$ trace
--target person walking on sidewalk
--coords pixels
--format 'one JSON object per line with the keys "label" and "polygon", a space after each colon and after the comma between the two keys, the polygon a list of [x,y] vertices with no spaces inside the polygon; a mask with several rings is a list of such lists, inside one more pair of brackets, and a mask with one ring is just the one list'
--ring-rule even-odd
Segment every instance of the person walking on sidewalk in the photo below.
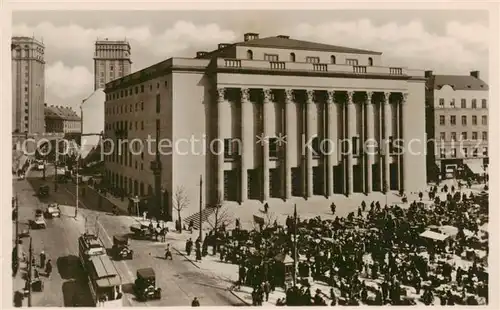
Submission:
{"label": "person walking on sidewalk", "polygon": [[49,259],[46,264],[45,271],[46,277],[49,278],[52,271],[52,264],[50,259]]}
{"label": "person walking on sidewalk", "polygon": [[46,256],[45,252],[43,251],[41,251],[40,256],[40,268],[43,268],[41,269],[45,268]]}
{"label": "person walking on sidewalk", "polygon": [[197,300],[197,296],[196,298],[195,296],[191,304],[192,307],[200,307],[200,304],[198,298]]}

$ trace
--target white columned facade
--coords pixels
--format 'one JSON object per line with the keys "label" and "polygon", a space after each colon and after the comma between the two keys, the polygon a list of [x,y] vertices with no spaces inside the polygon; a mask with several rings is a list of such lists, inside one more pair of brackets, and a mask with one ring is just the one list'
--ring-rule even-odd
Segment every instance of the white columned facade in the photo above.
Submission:
{"label": "white columned facade", "polygon": [[263,111],[262,121],[263,127],[263,137],[265,137],[264,143],[262,143],[263,153],[262,159],[263,179],[263,188],[262,197],[263,201],[267,201],[270,196],[270,188],[269,183],[270,179],[269,168],[269,154],[270,122],[270,118],[271,114],[269,111],[269,109],[273,108],[272,103],[273,98],[271,89],[263,89],[263,94],[264,94],[262,111]]}
{"label": "white columned facade", "polygon": [[293,125],[291,121],[295,110],[293,94],[293,89],[285,89],[285,119],[285,129],[286,139],[287,143],[285,143],[285,198],[289,200],[292,196],[292,176],[291,169],[292,152],[295,151],[291,148],[291,144],[289,142],[291,138],[291,133],[293,129]]}
{"label": "white columned facade", "polygon": [[355,133],[356,127],[356,117],[355,112],[356,114],[354,103],[354,92],[350,91],[347,94],[347,125],[348,131],[346,135],[351,146],[348,153],[347,158],[347,195],[351,195],[353,192],[353,184],[354,186],[353,177],[353,157],[354,145],[352,145],[353,137]]}
{"label": "white columned facade", "polygon": [[[248,119],[253,120],[252,113],[252,108],[250,98],[250,93],[249,89],[241,89],[241,93],[240,100],[241,104],[240,109],[241,133],[241,141],[240,160],[240,202],[246,201],[248,197],[248,176],[247,159],[250,152],[249,143],[253,143],[245,139],[247,128],[249,124]],[[249,123],[253,126],[253,121]]]}
{"label": "white columned facade", "polygon": [[[400,190],[405,190],[405,182],[404,178],[409,176],[406,167],[409,163],[408,158],[410,150],[407,143],[409,143],[405,137],[405,133],[403,129],[404,122],[406,118],[406,102],[408,97],[408,93],[402,93],[402,99],[399,105],[400,109],[399,118],[400,116],[400,130],[399,134],[402,141],[403,149],[403,154],[399,156],[399,165],[400,169],[399,173],[400,181]],[[426,144],[426,141],[421,142]]]}
{"label": "white columned facade", "polygon": [[334,193],[333,189],[334,187],[333,165],[334,161],[334,154],[336,154],[338,150],[337,141],[337,121],[333,122],[334,119],[337,120],[337,113],[335,104],[334,99],[335,91],[327,91],[327,104],[325,108],[326,114],[326,138],[328,142],[328,152],[326,158],[327,189],[326,193],[328,197],[332,197]]}
{"label": "white columned facade", "polygon": [[384,92],[384,104],[383,108],[384,116],[384,142],[383,140],[385,153],[384,160],[384,179],[383,177],[385,189],[388,191],[390,190],[390,158],[391,158],[389,142],[389,135],[392,131],[392,120],[390,116],[390,98],[391,92]]}
{"label": "white columned facade", "polygon": [[[364,146],[373,145],[374,143],[374,111],[372,101],[373,92],[367,92],[366,105],[366,140],[371,141]],[[366,185],[367,183],[366,193],[371,193],[373,190],[373,170],[374,156],[375,148],[367,147],[366,150],[367,151],[366,156]]]}
{"label": "white columned facade", "polygon": [[224,200],[224,144],[221,138],[221,128],[224,120],[222,117],[222,109],[221,107],[224,102],[225,98],[225,88],[218,88],[217,91],[217,125],[216,137],[219,141],[217,149],[217,178],[216,176],[217,192],[216,201],[219,200],[219,202]]}
{"label": "white columned facade", "polygon": [[[312,131],[313,119],[312,106],[314,103],[314,90],[307,90],[306,93],[307,97],[306,102],[306,135],[305,142],[312,140]],[[305,151],[306,151],[306,197],[311,197],[313,194],[313,172],[312,155],[312,151],[308,146]]]}

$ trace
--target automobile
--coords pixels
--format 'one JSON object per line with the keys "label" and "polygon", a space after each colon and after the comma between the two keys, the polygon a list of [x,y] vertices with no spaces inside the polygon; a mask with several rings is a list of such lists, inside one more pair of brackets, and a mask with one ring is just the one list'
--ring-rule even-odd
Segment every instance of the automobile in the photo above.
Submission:
{"label": "automobile", "polygon": [[41,197],[45,197],[49,195],[49,186],[47,185],[43,185],[39,187],[38,195]]}
{"label": "automobile", "polygon": [[57,218],[61,216],[61,211],[59,205],[55,203],[53,203],[48,205],[45,211],[45,217],[48,218]]}
{"label": "automobile", "polygon": [[38,208],[35,212],[35,217],[33,221],[32,222],[32,228],[37,229],[45,229],[46,227],[46,223],[43,215],[43,211],[39,209]]}
{"label": "automobile", "polygon": [[124,259],[133,259],[133,250],[129,248],[129,239],[127,235],[114,235],[113,238],[112,254],[113,258],[117,260]]}
{"label": "automobile", "polygon": [[155,299],[161,299],[161,288],[156,287],[156,282],[155,271],[150,267],[137,270],[137,277],[134,283],[134,292],[137,299],[141,301],[145,301]]}
{"label": "automobile", "polygon": [[45,168],[45,164],[42,162],[38,162],[36,165],[36,169],[39,170],[44,170]]}
{"label": "automobile", "polygon": [[135,238],[140,239],[145,239],[153,237],[151,236],[151,232],[148,226],[141,224],[136,224],[138,225],[134,225],[130,226],[130,229],[133,234]]}

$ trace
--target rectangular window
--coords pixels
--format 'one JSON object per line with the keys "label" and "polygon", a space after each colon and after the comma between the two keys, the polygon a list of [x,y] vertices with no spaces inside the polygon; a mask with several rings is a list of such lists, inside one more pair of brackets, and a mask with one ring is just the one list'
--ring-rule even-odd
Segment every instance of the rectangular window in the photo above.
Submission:
{"label": "rectangular window", "polygon": [[271,137],[273,138],[269,138],[269,155],[270,159],[277,159],[278,157],[278,139],[275,137]]}
{"label": "rectangular window", "polygon": [[440,115],[439,117],[440,123],[440,125],[445,125],[445,116],[444,115]]}
{"label": "rectangular window", "polygon": [[450,106],[453,108],[455,108],[455,99],[452,99],[450,102]]}
{"label": "rectangular window", "polygon": [[446,158],[446,150],[443,146],[441,149],[440,147],[440,158]]}
{"label": "rectangular window", "polygon": [[456,132],[451,132],[451,141],[456,141]]}
{"label": "rectangular window", "polygon": [[473,109],[477,108],[477,100],[476,99],[472,99],[471,104],[471,106]]}
{"label": "rectangular window", "polygon": [[439,101],[439,105],[440,107],[444,107],[444,98],[440,98]]}
{"label": "rectangular window", "polygon": [[144,85],[139,86],[141,87],[141,93],[144,93]]}
{"label": "rectangular window", "polygon": [[478,139],[478,133],[476,132],[472,132],[472,140],[474,141]]}
{"label": "rectangular window", "polygon": [[144,108],[144,102],[141,102],[141,109],[143,112]]}
{"label": "rectangular window", "polygon": [[482,139],[483,141],[487,141],[488,139],[488,133],[486,132],[482,132]]}
{"label": "rectangular window", "polygon": [[452,115],[451,117],[450,115],[450,124],[452,125],[456,125],[456,116]]}
{"label": "rectangular window", "polygon": [[160,94],[157,94],[156,97],[156,113],[160,113],[161,102],[160,101]]}
{"label": "rectangular window", "polygon": [[461,99],[461,108],[466,108],[466,99]]}
{"label": "rectangular window", "polygon": [[483,147],[483,156],[486,156],[487,158],[488,154],[488,147]]}
{"label": "rectangular window", "polygon": [[232,160],[236,158],[237,158],[238,152],[239,141],[237,139],[227,138],[225,139],[224,140],[224,159],[228,160],[226,159]]}
{"label": "rectangular window", "polygon": [[160,130],[160,121],[158,118],[156,121],[156,131],[159,132]]}
{"label": "rectangular window", "polygon": [[463,157],[468,157],[468,149],[466,148],[462,148],[462,153]]}
{"label": "rectangular window", "polygon": [[482,125],[487,125],[487,116],[482,116]]}
{"label": "rectangular window", "polygon": [[[279,60],[279,56],[276,54],[264,54],[264,60],[269,61],[277,61]],[[158,85],[159,87],[159,82]]]}
{"label": "rectangular window", "polygon": [[451,156],[452,158],[456,158],[456,148],[452,148],[451,151]]}
{"label": "rectangular window", "polygon": [[112,64],[110,67],[110,71],[113,71],[114,70],[114,66]]}
{"label": "rectangular window", "polygon": [[144,130],[144,121],[141,121],[141,130]]}
{"label": "rectangular window", "polygon": [[138,94],[139,90],[138,86],[136,86],[135,89],[135,94]]}
{"label": "rectangular window", "polygon": [[482,99],[482,108],[485,109],[487,108],[487,99]]}
{"label": "rectangular window", "polygon": [[462,125],[467,125],[467,115],[466,117],[465,115],[461,117],[461,121]]}
{"label": "rectangular window", "polygon": [[474,115],[472,117],[472,125],[477,125],[477,117],[478,116]]}
{"label": "rectangular window", "polygon": [[467,140],[467,132],[462,132],[461,136],[462,140]]}
{"label": "rectangular window", "polygon": [[310,56],[306,57],[306,62],[309,63],[318,63],[320,62],[320,58],[318,57],[308,57]]}
{"label": "rectangular window", "polygon": [[473,150],[473,157],[477,157],[478,155],[478,149],[476,148],[474,149]]}
{"label": "rectangular window", "polygon": [[358,65],[358,60],[356,59],[346,59],[346,63],[347,65],[356,66]]}
{"label": "rectangular window", "polygon": [[445,141],[446,139],[446,133],[444,132],[440,132],[440,140]]}

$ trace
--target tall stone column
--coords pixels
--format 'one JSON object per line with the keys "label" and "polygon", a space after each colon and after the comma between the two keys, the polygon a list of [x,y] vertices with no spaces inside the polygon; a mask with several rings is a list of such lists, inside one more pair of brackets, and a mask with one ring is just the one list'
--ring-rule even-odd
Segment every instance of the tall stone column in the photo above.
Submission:
{"label": "tall stone column", "polygon": [[247,161],[248,155],[251,149],[249,145],[253,141],[247,141],[245,132],[248,130],[248,125],[253,123],[253,119],[252,114],[250,98],[250,93],[249,89],[241,89],[241,95],[240,100],[241,104],[240,108],[241,132],[241,141],[240,160],[240,202],[246,201],[248,197],[248,178]]}
{"label": "tall stone column", "polygon": [[402,93],[402,99],[399,105],[399,115],[400,119],[398,123],[399,125],[399,132],[398,130],[400,142],[404,149],[400,149],[398,158],[399,158],[398,166],[399,170],[399,186],[400,190],[405,190],[404,178],[408,175],[404,174],[405,166],[408,162],[407,160],[409,152],[407,145],[407,139],[405,138],[405,134],[403,129],[403,125],[405,120],[405,113],[406,108],[405,108],[408,96],[408,93]]}
{"label": "tall stone column", "polygon": [[369,145],[373,145],[374,137],[374,113],[372,101],[373,92],[367,92],[366,109],[366,140],[371,141],[366,145],[366,175],[367,183],[366,193],[368,194],[373,191],[373,175],[372,175],[374,159],[374,154],[375,148],[367,147]]}
{"label": "tall stone column", "polygon": [[225,88],[217,88],[217,94],[218,94],[216,107],[217,111],[216,137],[214,138],[219,140],[217,151],[217,175],[216,179],[217,189],[217,193],[216,200],[220,199],[220,201],[224,201],[224,144],[221,138],[221,128],[224,120],[222,117],[222,109],[221,107],[225,100]]}
{"label": "tall stone column", "polygon": [[[306,141],[310,141],[312,137],[312,132],[313,118],[312,107],[314,103],[314,90],[307,90],[306,93],[307,97],[306,102]],[[306,148],[306,197],[311,197],[313,194],[313,174],[312,155],[312,151],[310,148]]]}
{"label": "tall stone column", "polygon": [[333,169],[334,155],[338,152],[333,148],[337,146],[337,126],[336,117],[337,113],[335,104],[334,99],[335,91],[327,91],[327,104],[325,108],[326,114],[326,138],[328,142],[328,152],[326,157],[326,161],[327,191],[326,190],[327,197],[332,197],[334,193],[334,180]]}
{"label": "tall stone column", "polygon": [[272,107],[272,93],[271,89],[263,89],[264,96],[262,109],[263,113],[262,121],[263,123],[263,136],[265,137],[265,141],[262,146],[263,148],[262,164],[263,174],[263,189],[262,196],[263,201],[267,201],[270,196],[270,187],[269,180],[270,182],[269,165],[269,152],[270,122],[270,115],[269,111]]}
{"label": "tall stone column", "polygon": [[292,196],[292,179],[291,166],[292,152],[297,151],[292,149],[289,142],[291,138],[291,134],[293,129],[291,120],[295,110],[293,94],[293,89],[285,89],[285,113],[286,117],[285,121],[286,139],[287,143],[285,145],[285,198],[289,200]]}
{"label": "tall stone column", "polygon": [[353,169],[353,151],[356,146],[352,144],[353,138],[355,131],[356,125],[356,121],[355,108],[353,98],[354,92],[349,91],[347,94],[347,135],[346,135],[352,147],[351,148],[347,155],[347,196],[353,194],[353,186],[354,182]]}
{"label": "tall stone column", "polygon": [[390,152],[389,139],[391,133],[392,135],[392,122],[390,110],[390,98],[391,92],[384,92],[384,104],[383,108],[384,116],[384,142],[383,140],[385,153],[384,160],[384,184],[386,191],[390,190],[390,160],[391,156]]}

